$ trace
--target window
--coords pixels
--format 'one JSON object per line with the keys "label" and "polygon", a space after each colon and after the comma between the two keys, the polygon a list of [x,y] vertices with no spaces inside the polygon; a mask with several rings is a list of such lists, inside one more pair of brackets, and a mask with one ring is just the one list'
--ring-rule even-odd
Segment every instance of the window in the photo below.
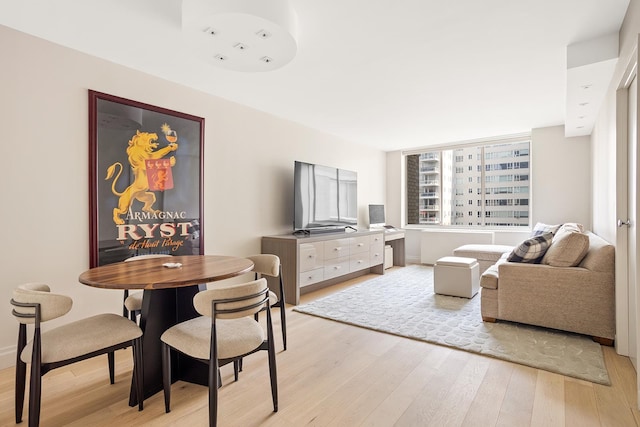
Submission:
{"label": "window", "polygon": [[[495,227],[522,227],[529,226],[530,214],[530,141],[526,139],[514,139],[508,142],[491,142],[480,145],[470,145],[459,147],[436,149],[415,154],[406,154],[407,168],[407,223],[449,226]],[[475,206],[477,210],[464,212],[462,205]],[[423,194],[430,194],[430,203],[426,206]],[[465,194],[468,204],[462,203],[459,197]],[[475,218],[470,224],[469,218]]]}

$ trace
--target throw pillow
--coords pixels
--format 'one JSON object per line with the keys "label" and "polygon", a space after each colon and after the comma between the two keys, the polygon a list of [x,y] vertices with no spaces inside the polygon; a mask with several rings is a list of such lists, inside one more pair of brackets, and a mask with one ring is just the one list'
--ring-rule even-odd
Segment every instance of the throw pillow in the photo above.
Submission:
{"label": "throw pillow", "polygon": [[547,251],[541,263],[552,266],[559,267],[577,267],[586,255],[589,249],[589,236],[583,233],[575,231],[565,231],[557,233],[553,240],[553,243]]}
{"label": "throw pillow", "polygon": [[546,224],[539,222],[537,222],[533,230],[530,237],[532,237],[544,234],[549,232],[555,235],[558,230],[561,226],[561,224],[551,225]]}
{"label": "throw pillow", "polygon": [[513,262],[534,263],[540,263],[547,250],[550,246],[553,238],[553,234],[549,232],[540,235],[532,237],[524,241],[511,252],[507,258],[507,261]]}
{"label": "throw pillow", "polygon": [[582,224],[576,223],[565,223],[563,224],[562,224],[558,231],[559,232],[575,232],[584,233],[584,227]]}

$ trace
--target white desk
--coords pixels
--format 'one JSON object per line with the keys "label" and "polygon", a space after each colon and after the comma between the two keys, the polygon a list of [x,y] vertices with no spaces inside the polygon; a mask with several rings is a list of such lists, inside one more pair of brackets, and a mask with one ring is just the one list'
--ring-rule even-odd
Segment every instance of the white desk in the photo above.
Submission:
{"label": "white desk", "polygon": [[393,249],[393,266],[400,266],[404,267],[406,265],[405,260],[405,232],[402,230],[385,230],[384,234],[385,240],[385,244],[390,245]]}

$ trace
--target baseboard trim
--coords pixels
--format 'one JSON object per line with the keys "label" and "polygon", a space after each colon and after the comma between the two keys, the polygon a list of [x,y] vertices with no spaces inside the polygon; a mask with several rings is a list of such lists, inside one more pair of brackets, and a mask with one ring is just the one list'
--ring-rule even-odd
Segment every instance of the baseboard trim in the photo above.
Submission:
{"label": "baseboard trim", "polygon": [[421,262],[421,257],[419,256],[407,256],[406,259],[406,263],[409,264],[420,264]]}
{"label": "baseboard trim", "polygon": [[11,367],[15,365],[16,353],[15,346],[8,346],[0,349],[0,369],[3,369]]}

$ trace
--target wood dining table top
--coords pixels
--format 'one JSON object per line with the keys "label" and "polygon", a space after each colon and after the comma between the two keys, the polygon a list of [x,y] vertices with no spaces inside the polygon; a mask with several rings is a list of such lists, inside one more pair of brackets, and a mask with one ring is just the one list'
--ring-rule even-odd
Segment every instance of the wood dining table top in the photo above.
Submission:
{"label": "wood dining table top", "polygon": [[[188,286],[221,280],[237,276],[252,270],[254,265],[251,260],[239,257],[215,255],[186,255],[169,257],[142,259],[135,262],[120,262],[92,268],[80,274],[79,279],[80,283],[93,287],[109,289],[161,289]],[[176,268],[168,268],[163,264],[182,264]]]}

